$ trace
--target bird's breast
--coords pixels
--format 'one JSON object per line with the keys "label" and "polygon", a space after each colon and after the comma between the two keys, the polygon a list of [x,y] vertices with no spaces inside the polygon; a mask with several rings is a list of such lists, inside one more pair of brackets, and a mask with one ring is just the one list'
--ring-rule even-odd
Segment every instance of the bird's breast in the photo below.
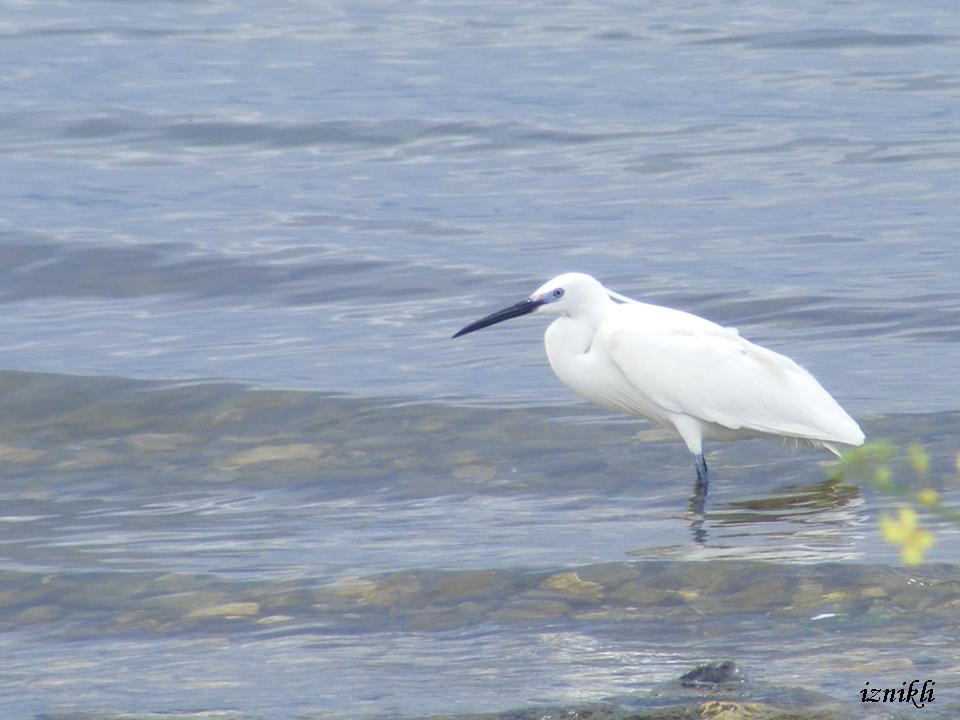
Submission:
{"label": "bird's breast", "polygon": [[602,346],[593,342],[593,337],[588,338],[576,328],[560,319],[554,322],[548,329],[545,336],[545,348],[550,365],[559,380],[581,397],[608,410],[643,416],[655,422],[664,423],[664,418],[658,407],[630,384]]}

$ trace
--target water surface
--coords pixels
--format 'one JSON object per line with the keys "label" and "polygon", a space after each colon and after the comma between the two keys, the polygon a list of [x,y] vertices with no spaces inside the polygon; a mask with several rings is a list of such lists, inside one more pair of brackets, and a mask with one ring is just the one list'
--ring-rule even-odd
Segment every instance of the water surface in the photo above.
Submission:
{"label": "water surface", "polygon": [[220,713],[242,718],[413,716],[570,706],[612,698],[630,707],[654,707],[661,688],[700,661],[734,659],[749,677],[745,698],[797,706],[797,688],[840,705],[847,716],[884,716],[859,702],[859,689],[929,676],[943,693],[924,717],[956,716],[957,530],[925,516],[938,541],[923,567],[906,570],[878,533],[878,517],[898,504],[851,477],[833,479],[818,455],[755,442],[709,448],[715,477],[705,518],[687,513],[694,472],[681,444],[636,434],[643,424],[590,409],[562,388],[545,364],[537,319],[521,320],[453,342],[449,336],[469,321],[520,298],[558,271],[586,270],[620,292],[708,316],[802,362],[862,424],[869,437],[924,443],[934,462],[928,484],[957,503],[958,381],[950,360],[960,351],[956,67],[960,14],[942,4],[812,3],[791,10],[772,3],[631,5],[402,3],[102,2],[55,5],[25,0],[5,7],[0,28],[5,53],[0,86],[0,335],[0,549],[0,714],[17,718]]}

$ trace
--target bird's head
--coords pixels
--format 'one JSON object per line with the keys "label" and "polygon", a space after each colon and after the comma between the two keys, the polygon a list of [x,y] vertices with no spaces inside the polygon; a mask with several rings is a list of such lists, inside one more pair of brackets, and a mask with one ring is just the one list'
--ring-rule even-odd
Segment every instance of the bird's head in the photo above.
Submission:
{"label": "bird's head", "polygon": [[576,316],[583,313],[588,313],[592,308],[611,302],[609,291],[597,280],[591,276],[583,273],[565,273],[555,277],[541,286],[527,298],[515,304],[489,315],[466,326],[453,336],[455,338],[512,318],[533,313],[539,313],[566,316]]}
{"label": "bird's head", "polygon": [[559,275],[545,283],[530,296],[531,301],[540,303],[536,311],[545,314],[575,316],[594,306],[601,305],[609,301],[609,291],[597,280],[588,274],[573,272]]}

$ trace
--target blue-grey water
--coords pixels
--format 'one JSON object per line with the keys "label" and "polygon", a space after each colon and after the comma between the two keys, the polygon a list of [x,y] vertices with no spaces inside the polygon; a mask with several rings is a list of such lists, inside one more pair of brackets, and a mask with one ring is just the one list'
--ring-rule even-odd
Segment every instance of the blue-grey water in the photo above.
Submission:
{"label": "blue-grey water", "polygon": [[[790,703],[795,687],[839,705],[846,717],[883,717],[892,709],[860,703],[860,689],[930,678],[939,691],[924,718],[960,715],[958,530],[922,514],[937,539],[923,566],[906,568],[878,531],[879,516],[902,504],[855,477],[832,478],[821,455],[753,442],[709,448],[715,478],[702,522],[686,513],[694,469],[682,444],[637,434],[644,424],[591,409],[558,384],[543,358],[541,321],[529,317],[452,342],[449,335],[471,320],[519,299],[559,271],[588,271],[619,292],[692,311],[728,325],[808,366],[872,437],[924,444],[932,459],[929,485],[949,504],[960,502],[960,379],[960,139],[960,10],[945,2],[663,3],[258,2],[233,0],[56,3],[18,0],[0,8],[0,717],[21,719],[146,717],[341,718],[494,712],[602,701],[652,708],[670,681],[704,660],[734,659],[751,680],[745,699]],[[897,481],[912,477],[898,459]]]}

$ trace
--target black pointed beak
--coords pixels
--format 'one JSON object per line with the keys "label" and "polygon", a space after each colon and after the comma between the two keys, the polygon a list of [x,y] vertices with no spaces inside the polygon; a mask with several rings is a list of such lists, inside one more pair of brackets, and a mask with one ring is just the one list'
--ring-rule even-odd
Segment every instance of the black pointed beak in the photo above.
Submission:
{"label": "black pointed beak", "polygon": [[472,323],[466,326],[451,337],[456,338],[475,331],[504,321],[513,318],[531,313],[543,304],[543,300],[534,300],[529,298],[520,302],[491,314]]}

